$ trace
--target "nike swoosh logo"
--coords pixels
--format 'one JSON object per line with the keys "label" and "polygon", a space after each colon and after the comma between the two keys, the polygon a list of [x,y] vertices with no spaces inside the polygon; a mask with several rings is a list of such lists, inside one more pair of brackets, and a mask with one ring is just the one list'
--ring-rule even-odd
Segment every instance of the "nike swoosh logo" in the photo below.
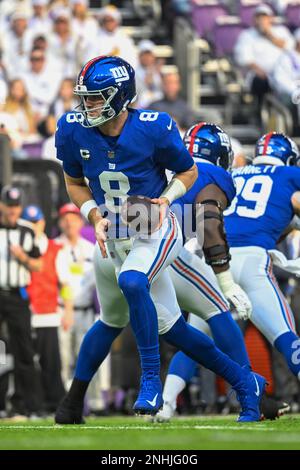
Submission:
{"label": "nike swoosh logo", "polygon": [[158,393],[157,393],[152,401],[148,400],[145,400],[151,405],[149,406],[155,407],[158,395]]}
{"label": "nike swoosh logo", "polygon": [[171,119],[170,123],[167,127],[168,130],[171,130],[172,126],[172,124],[173,120]]}
{"label": "nike swoosh logo", "polygon": [[260,392],[258,383],[255,374],[254,377],[256,384],[256,388],[255,395],[258,396],[259,396]]}

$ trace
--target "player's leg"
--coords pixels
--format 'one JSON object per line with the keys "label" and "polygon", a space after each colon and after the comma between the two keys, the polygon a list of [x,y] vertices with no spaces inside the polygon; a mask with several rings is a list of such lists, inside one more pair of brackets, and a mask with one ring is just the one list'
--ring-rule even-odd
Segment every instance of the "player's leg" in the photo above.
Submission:
{"label": "player's leg", "polygon": [[187,324],[184,319],[180,314],[179,305],[175,311],[173,306],[176,306],[176,296],[174,288],[168,272],[166,271],[160,276],[159,281],[153,283],[151,291],[155,304],[158,306],[159,324],[160,333],[165,340],[178,348],[193,359],[227,380],[237,392],[237,396],[242,406],[241,421],[256,420],[260,419],[259,404],[265,385],[265,379],[257,375],[250,372],[248,368],[242,367],[231,359],[217,348],[212,340],[206,335]]}
{"label": "player's leg", "polygon": [[251,320],[267,339],[283,354],[292,373],[300,379],[300,340],[295,331],[293,314],[277,283],[272,271],[272,266],[270,257],[265,250],[254,247],[248,247],[244,249],[238,248],[232,249],[232,269],[235,279],[247,293],[253,305],[253,311]]}
{"label": "player's leg", "polygon": [[[214,274],[210,267],[196,255],[183,248],[174,263],[168,269],[176,291],[176,295],[180,306],[184,310],[195,314],[190,317],[194,327],[198,327],[202,319],[207,320],[217,347],[242,366],[246,366],[250,368],[250,364],[241,330],[233,319],[228,309],[228,304],[221,292]],[[169,419],[172,412],[176,407],[176,398],[193,376],[198,363],[180,351],[172,358],[163,391],[164,406],[159,414],[159,418],[163,419],[165,415]]]}
{"label": "player's leg", "polygon": [[101,364],[107,356],[114,340],[121,332],[124,327],[128,324],[129,320],[128,306],[118,286],[114,266],[110,260],[102,258],[99,248],[96,248],[94,262],[95,269],[97,290],[101,306],[101,313],[100,318],[89,330],[84,337],[79,353],[73,381],[69,391],[57,410],[55,420],[59,424],[80,424],[82,421],[82,410],[84,397],[91,380]]}
{"label": "player's leg", "polygon": [[134,405],[135,412],[144,413],[155,413],[162,405],[162,394],[160,376],[160,363],[157,310],[150,294],[151,284],[159,277],[161,272],[175,259],[182,245],[182,236],[174,215],[171,212],[165,220],[161,229],[148,237],[142,237],[134,239],[132,247],[122,266],[118,279],[118,283],[129,305],[130,321],[136,340],[141,362],[142,373],[140,393]]}
{"label": "player's leg", "polygon": [[214,273],[210,267],[197,255],[183,248],[178,257],[169,269],[171,277],[176,291],[176,295],[180,306],[185,311],[190,312],[208,322],[212,335],[217,347],[242,366],[246,366],[250,368],[250,361],[246,349],[242,333],[238,325],[233,319],[229,310],[229,306],[221,291]]}

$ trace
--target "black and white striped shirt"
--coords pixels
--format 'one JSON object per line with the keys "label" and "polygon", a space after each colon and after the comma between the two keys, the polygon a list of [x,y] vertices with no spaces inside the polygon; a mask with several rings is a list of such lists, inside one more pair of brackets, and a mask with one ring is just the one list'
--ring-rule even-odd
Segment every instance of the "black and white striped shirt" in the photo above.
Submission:
{"label": "black and white striped shirt", "polygon": [[26,287],[30,282],[31,275],[29,270],[16,259],[10,252],[10,245],[20,245],[29,257],[36,258],[40,257],[40,252],[37,245],[36,245],[34,232],[27,222],[19,220],[15,226],[11,227],[4,225],[0,222],[0,289],[9,289],[13,288]]}

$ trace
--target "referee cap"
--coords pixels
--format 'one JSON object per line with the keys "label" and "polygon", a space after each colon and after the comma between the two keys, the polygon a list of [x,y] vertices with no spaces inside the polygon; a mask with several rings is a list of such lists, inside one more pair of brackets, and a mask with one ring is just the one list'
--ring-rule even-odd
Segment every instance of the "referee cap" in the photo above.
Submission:
{"label": "referee cap", "polygon": [[22,193],[20,189],[16,187],[8,185],[4,186],[1,192],[1,202],[8,206],[18,206],[22,205]]}

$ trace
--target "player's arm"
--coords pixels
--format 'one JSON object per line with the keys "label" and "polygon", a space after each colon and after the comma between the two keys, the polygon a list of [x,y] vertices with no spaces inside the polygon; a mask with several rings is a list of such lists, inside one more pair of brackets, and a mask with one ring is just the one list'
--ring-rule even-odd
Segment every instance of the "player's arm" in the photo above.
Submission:
{"label": "player's arm", "polygon": [[107,219],[102,217],[96,202],[93,198],[92,194],[83,177],[77,178],[72,177],[65,172],[64,171],[64,176],[68,194],[71,200],[80,210],[82,214],[94,227],[97,240],[103,257],[107,257],[106,248],[105,249],[106,234],[109,224]]}
{"label": "player's arm", "polygon": [[210,184],[203,189],[197,196],[195,204],[197,227],[197,236],[198,240],[202,246],[206,263],[210,265],[215,273],[222,291],[227,299],[234,307],[241,318],[248,319],[251,314],[251,303],[246,294],[234,281],[230,269],[230,255],[224,227],[223,212],[228,207],[228,201],[224,192],[216,184]]}
{"label": "player's arm", "polygon": [[294,213],[299,216],[300,214],[300,191],[298,191],[294,193],[291,198],[291,202],[294,210]]}
{"label": "player's arm", "polygon": [[180,173],[176,173],[172,179],[159,198],[152,199],[152,203],[161,205],[160,216],[160,227],[165,217],[167,209],[167,207],[171,205],[173,201],[183,196],[193,185],[197,179],[198,173],[198,169],[194,163],[193,166],[187,170]]}

